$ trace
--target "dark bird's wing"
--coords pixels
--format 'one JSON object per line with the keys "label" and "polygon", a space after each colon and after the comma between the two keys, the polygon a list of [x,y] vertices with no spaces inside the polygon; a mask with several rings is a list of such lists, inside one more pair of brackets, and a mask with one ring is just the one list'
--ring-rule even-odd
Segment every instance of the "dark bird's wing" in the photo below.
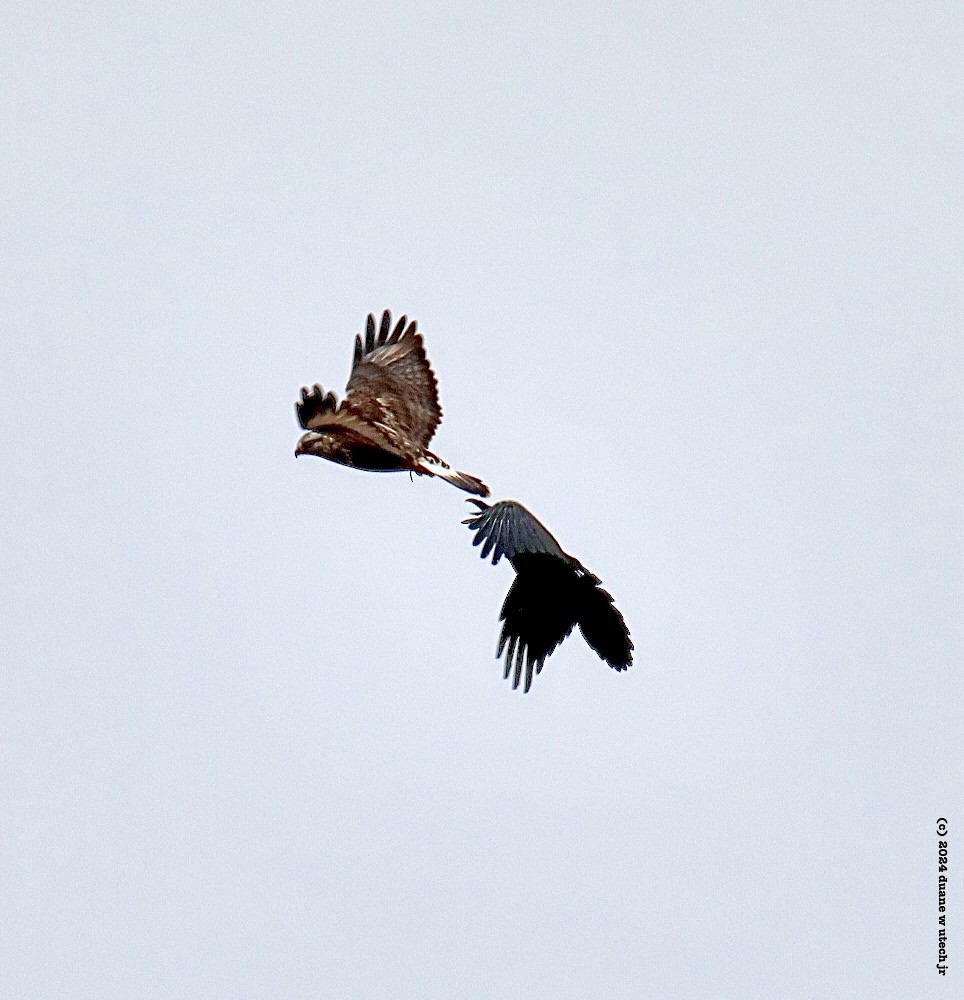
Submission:
{"label": "dark bird's wing", "polygon": [[392,330],[390,311],[385,310],[377,334],[374,316],[369,313],[364,341],[357,334],[352,370],[343,407],[386,432],[403,451],[419,451],[427,447],[441,419],[436,380],[425,354],[421,335],[416,332],[417,324],[403,316]]}
{"label": "dark bird's wing", "polygon": [[505,655],[505,677],[512,675],[513,687],[519,687],[525,666],[524,691],[529,691],[534,673],[539,673],[548,657],[577,624],[587,642],[602,659],[618,671],[631,665],[633,645],[623,617],[615,607],[611,595],[601,588],[601,581],[573,557],[563,551],[554,537],[529,511],[514,501],[502,501],[491,506],[474,499],[468,501],[478,507],[479,513],[463,521],[476,533],[472,544],[482,546],[481,556],[484,560],[491,551],[493,565],[504,555],[512,562],[516,577],[506,597],[501,614],[502,628],[497,656]]}
{"label": "dark bird's wing", "polygon": [[514,501],[501,501],[491,506],[479,500],[471,499],[467,502],[479,507],[479,513],[463,521],[474,532],[473,545],[482,545],[481,558],[486,559],[491,551],[493,566],[504,556],[514,562],[519,554],[543,553],[564,560],[570,559],[552,535],[526,508]]}
{"label": "dark bird's wing", "polygon": [[519,687],[523,664],[525,668],[524,692],[528,692],[534,673],[540,673],[546,659],[572,631],[576,623],[576,577],[574,568],[554,556],[538,553],[520,555],[516,576],[503,604],[500,619],[503,623],[496,657],[505,653],[505,679],[512,675],[514,689]]}

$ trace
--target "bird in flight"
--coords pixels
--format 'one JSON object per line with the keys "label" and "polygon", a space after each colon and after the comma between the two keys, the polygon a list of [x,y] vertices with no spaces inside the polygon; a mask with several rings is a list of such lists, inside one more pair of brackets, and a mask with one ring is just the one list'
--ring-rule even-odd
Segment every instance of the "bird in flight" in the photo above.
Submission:
{"label": "bird in flight", "polygon": [[524,693],[529,691],[534,673],[539,674],[547,658],[578,624],[583,637],[600,658],[619,672],[631,666],[633,646],[626,623],[599,579],[573,557],[564,552],[550,532],[521,504],[510,500],[491,505],[470,498],[480,512],[463,521],[476,533],[472,545],[482,545],[481,558],[492,554],[493,566],[504,556],[512,563],[516,576],[505,599],[499,620],[503,622],[497,657],[506,652],[504,678],[513,675],[513,689],[518,688],[525,665]]}
{"label": "bird in flight", "polygon": [[296,446],[295,455],[314,455],[348,467],[372,471],[407,471],[441,478],[465,491],[486,498],[490,489],[477,477],[455,470],[427,448],[441,418],[436,379],[427,359],[416,322],[403,315],[392,329],[391,311],[385,310],[376,334],[375,316],[368,314],[365,338],[356,335],[353,363],[345,398],[340,404],[332,391],[325,392],[319,384],[303,388],[295,409],[299,423],[305,431]]}

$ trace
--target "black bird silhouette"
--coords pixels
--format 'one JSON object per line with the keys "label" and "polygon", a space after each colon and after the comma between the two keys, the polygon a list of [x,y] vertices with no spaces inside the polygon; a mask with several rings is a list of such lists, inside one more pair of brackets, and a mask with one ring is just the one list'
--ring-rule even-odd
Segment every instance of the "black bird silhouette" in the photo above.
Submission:
{"label": "black bird silhouette", "polygon": [[492,554],[493,566],[504,556],[510,560],[517,575],[504,601],[499,620],[503,622],[497,657],[506,651],[504,678],[513,675],[513,689],[518,688],[525,665],[524,693],[529,691],[534,673],[539,674],[547,658],[577,625],[586,641],[603,660],[619,672],[631,666],[633,645],[627,627],[610,594],[601,588],[601,581],[573,557],[565,552],[547,529],[522,505],[509,499],[492,505],[470,498],[480,512],[462,521],[476,533],[472,544],[482,545],[481,558]]}
{"label": "black bird silhouette", "polygon": [[390,311],[384,310],[377,334],[374,315],[368,314],[365,339],[356,334],[353,363],[345,398],[340,404],[332,391],[325,392],[319,384],[303,388],[295,409],[301,427],[306,431],[297,443],[295,455],[315,455],[346,466],[371,471],[408,471],[423,475],[439,477],[468,492],[487,497],[490,490],[479,478],[453,469],[427,447],[442,417],[436,379],[427,359],[416,322],[402,316],[392,330]]}

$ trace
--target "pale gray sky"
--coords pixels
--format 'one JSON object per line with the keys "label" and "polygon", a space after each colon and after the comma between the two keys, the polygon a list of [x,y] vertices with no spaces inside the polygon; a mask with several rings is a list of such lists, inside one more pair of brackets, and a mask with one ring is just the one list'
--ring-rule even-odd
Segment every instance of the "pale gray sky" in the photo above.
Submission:
{"label": "pale gray sky", "polygon": [[[964,977],[964,865],[952,862],[950,980],[937,977],[937,816],[948,817],[952,860],[964,854],[961,640],[962,223],[962,22],[948,4],[652,5],[203,4],[24,4],[3,29],[2,294],[3,670],[0,674],[1,978],[13,998],[763,998],[952,996]],[[341,393],[364,314],[387,307],[418,318],[441,389],[440,455],[528,506],[616,597],[636,640],[636,665],[618,676],[574,636],[552,658],[527,697],[510,689],[494,656],[509,567],[484,565],[471,546],[462,494],[441,482],[357,473],[293,455],[297,388],[317,380]]]}

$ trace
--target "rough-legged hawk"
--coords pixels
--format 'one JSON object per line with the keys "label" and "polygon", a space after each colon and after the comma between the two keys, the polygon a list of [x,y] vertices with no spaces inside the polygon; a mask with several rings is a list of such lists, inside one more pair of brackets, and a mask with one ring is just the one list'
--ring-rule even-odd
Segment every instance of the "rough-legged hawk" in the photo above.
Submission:
{"label": "rough-legged hawk", "polygon": [[503,622],[497,656],[506,651],[504,678],[513,673],[513,688],[519,687],[523,663],[525,667],[524,692],[529,692],[534,672],[539,674],[548,656],[578,625],[586,641],[605,662],[618,671],[626,670],[632,662],[633,644],[623,617],[615,607],[611,595],[601,588],[601,581],[573,557],[564,552],[549,531],[523,506],[513,501],[501,501],[491,506],[478,500],[468,500],[481,511],[464,521],[475,534],[473,545],[482,544],[482,559],[491,553],[493,565],[506,555],[517,574],[504,602],[499,620]]}
{"label": "rough-legged hawk", "polygon": [[296,409],[299,422],[306,432],[297,443],[295,454],[315,455],[349,467],[373,471],[410,471],[420,475],[437,476],[470,493],[488,497],[489,489],[479,478],[454,470],[426,448],[441,419],[436,380],[424,351],[421,334],[416,332],[417,324],[403,316],[392,330],[390,311],[384,311],[377,335],[374,316],[369,313],[364,341],[356,334],[353,364],[345,399],[339,404],[333,392],[326,392],[318,385],[303,388]]}

